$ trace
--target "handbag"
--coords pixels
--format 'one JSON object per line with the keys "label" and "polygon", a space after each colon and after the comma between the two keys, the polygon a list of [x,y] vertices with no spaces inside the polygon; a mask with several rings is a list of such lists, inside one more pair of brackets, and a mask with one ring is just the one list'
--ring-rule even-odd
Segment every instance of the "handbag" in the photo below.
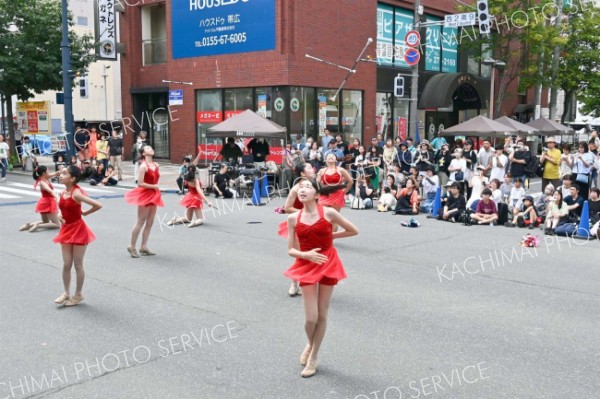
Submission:
{"label": "handbag", "polygon": [[576,180],[577,182],[585,184],[589,184],[589,175],[584,173],[577,173]]}
{"label": "handbag", "polygon": [[464,179],[464,173],[461,171],[459,171],[455,173],[455,181],[463,181]]}
{"label": "handbag", "polygon": [[351,209],[365,209],[365,205],[363,201],[360,197],[354,197],[351,202]]}

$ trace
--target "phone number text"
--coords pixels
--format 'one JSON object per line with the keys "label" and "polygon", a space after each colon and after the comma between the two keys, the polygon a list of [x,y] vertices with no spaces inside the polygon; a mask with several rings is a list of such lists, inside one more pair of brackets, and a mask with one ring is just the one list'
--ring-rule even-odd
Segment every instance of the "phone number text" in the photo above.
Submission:
{"label": "phone number text", "polygon": [[246,42],[247,38],[245,32],[241,33],[235,33],[227,35],[222,35],[208,36],[203,38],[199,41],[195,41],[195,47],[207,47],[219,45],[223,45],[231,43],[242,43]]}

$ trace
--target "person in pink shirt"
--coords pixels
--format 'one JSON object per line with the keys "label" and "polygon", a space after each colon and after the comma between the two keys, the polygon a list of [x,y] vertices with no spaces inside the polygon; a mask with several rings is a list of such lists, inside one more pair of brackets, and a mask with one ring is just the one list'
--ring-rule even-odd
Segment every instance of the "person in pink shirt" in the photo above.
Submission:
{"label": "person in pink shirt", "polygon": [[498,218],[498,214],[497,207],[494,201],[491,198],[492,194],[491,189],[487,188],[482,191],[482,199],[478,202],[475,214],[470,215],[472,220],[477,221],[477,224],[495,224]]}

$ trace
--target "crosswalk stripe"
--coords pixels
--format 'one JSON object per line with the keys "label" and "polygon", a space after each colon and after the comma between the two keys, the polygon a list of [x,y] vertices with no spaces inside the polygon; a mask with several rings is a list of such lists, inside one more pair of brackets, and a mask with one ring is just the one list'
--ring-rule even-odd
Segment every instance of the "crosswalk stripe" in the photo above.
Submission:
{"label": "crosswalk stripe", "polygon": [[[94,192],[106,194],[114,193],[114,191],[102,189],[93,188],[89,187],[85,186],[87,187],[82,187],[83,190],[87,192]],[[33,185],[24,184],[24,183],[11,182],[10,185],[15,186],[27,188],[33,190]],[[57,190],[64,190],[65,186],[61,184],[55,183],[53,183],[53,187]]]}
{"label": "crosswalk stripe", "polygon": [[0,191],[4,191],[5,192],[31,196],[36,197],[40,197],[40,192],[31,190],[31,191],[24,190],[12,188],[4,186],[0,186]]}
{"label": "crosswalk stripe", "polygon": [[0,193],[0,199],[11,199],[20,198],[19,196],[15,196],[7,194],[4,194]]}

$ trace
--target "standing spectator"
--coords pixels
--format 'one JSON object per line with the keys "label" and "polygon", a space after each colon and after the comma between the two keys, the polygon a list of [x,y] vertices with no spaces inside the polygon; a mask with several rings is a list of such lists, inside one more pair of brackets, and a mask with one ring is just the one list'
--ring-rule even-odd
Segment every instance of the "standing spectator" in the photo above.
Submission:
{"label": "standing spectator", "polygon": [[510,173],[514,183],[517,179],[521,179],[522,182],[525,182],[527,178],[525,168],[531,158],[531,155],[528,148],[525,146],[525,142],[522,138],[517,141],[517,146],[515,147],[513,152],[509,155],[510,165]]}
{"label": "standing spectator", "polygon": [[439,132],[435,134],[435,138],[431,141],[431,146],[436,152],[440,150],[444,145],[447,145],[447,141],[444,137],[440,136],[440,132]]}
{"label": "standing spectator", "polygon": [[324,131],[324,135],[321,140],[322,147],[323,153],[323,159],[325,159],[325,153],[329,148],[329,142],[333,140],[333,137],[332,137],[330,132],[329,129],[325,129]]}
{"label": "standing spectator", "polygon": [[135,184],[138,184],[138,180],[139,168],[141,161],[140,155],[141,148],[147,144],[147,134],[144,130],[139,132],[136,142],[132,147],[132,159],[134,166]]}
{"label": "standing spectator", "polygon": [[431,148],[428,140],[424,140],[419,144],[419,148],[416,154],[414,160],[415,166],[416,166],[420,176],[424,176],[428,168],[434,166],[434,153]]}
{"label": "standing spectator", "polygon": [[595,161],[594,155],[589,150],[587,142],[580,142],[578,145],[578,152],[573,159],[575,159],[573,169],[573,178],[579,187],[581,196],[587,201],[589,194],[591,171],[593,165]]}
{"label": "standing spectator", "polygon": [[77,125],[76,130],[74,134],[74,142],[78,157],[81,163],[82,162],[89,159],[89,145],[90,137],[88,131],[83,129],[81,125]]}
{"label": "standing spectator", "polygon": [[255,138],[250,141],[247,146],[249,153],[253,155],[254,163],[263,163],[266,161],[266,157],[270,154],[270,149],[268,144],[264,138]]}
{"label": "standing spectator", "polygon": [[110,139],[108,140],[109,148],[110,164],[116,169],[118,177],[118,181],[122,181],[122,163],[124,147],[123,146],[123,140],[118,135],[117,131],[113,129]]}
{"label": "standing spectator", "polygon": [[403,141],[400,145],[400,152],[398,155],[399,161],[399,165],[402,173],[406,175],[408,174],[413,161],[412,153],[408,149],[408,143]]}
{"label": "standing spectator", "polygon": [[228,162],[232,165],[238,164],[239,159],[243,156],[243,153],[239,147],[235,142],[235,137],[228,137],[225,144],[219,153],[223,162]]}
{"label": "standing spectator", "polygon": [[335,139],[336,145],[339,150],[341,150],[344,156],[348,154],[349,153],[349,149],[347,144],[343,141],[343,138],[341,134],[339,132],[337,135],[336,133]]}
{"label": "standing spectator", "polygon": [[424,177],[422,181],[423,185],[423,194],[424,200],[420,207],[421,212],[430,213],[432,210],[437,190],[440,186],[439,177],[433,174],[434,170],[432,166],[429,166],[426,171],[426,175]]}
{"label": "standing spectator", "polygon": [[555,228],[559,225],[561,221],[565,219],[569,212],[568,206],[563,200],[562,192],[560,190],[556,190],[553,195],[553,200],[549,203],[547,213],[545,235],[555,235]]}
{"label": "standing spectator", "polygon": [[490,174],[490,179],[492,180],[496,179],[502,181],[505,175],[505,172],[508,161],[508,157],[503,154],[504,145],[499,144],[495,147],[496,151],[492,154],[491,159],[491,166],[492,166]]}
{"label": "standing spectator", "polygon": [[[466,162],[467,168],[465,172],[464,181],[467,182],[469,181],[473,173],[476,168],[478,160],[477,156],[477,152],[473,148],[473,142],[471,139],[467,139],[464,143],[463,156]],[[466,182],[466,197],[468,198],[472,195],[472,190]]]}
{"label": "standing spectator", "polygon": [[96,142],[96,153],[97,164],[104,164],[104,170],[108,170],[109,147],[108,141],[107,139],[108,137],[106,132],[102,132],[101,139]]}
{"label": "standing spectator", "polygon": [[478,151],[478,162],[481,167],[481,174],[486,177],[490,178],[491,171],[493,166],[492,162],[493,156],[495,152],[492,148],[490,139],[484,139],[482,148]]}
{"label": "standing spectator", "polygon": [[381,160],[381,156],[377,150],[381,148],[377,146],[371,146],[367,155],[367,165],[365,168],[365,173],[369,176],[371,180],[371,186],[378,192],[380,185]]}
{"label": "standing spectator", "polygon": [[22,149],[22,141],[23,137],[21,129],[19,127],[18,123],[14,123],[14,128],[15,142],[15,146],[17,154],[20,155],[22,154],[21,147]]}
{"label": "standing spectator", "polygon": [[385,175],[389,174],[389,173],[393,172],[393,163],[397,160],[398,156],[398,152],[396,148],[393,144],[392,138],[388,138],[383,149],[382,157],[384,166],[384,171]]}
{"label": "standing spectator", "polygon": [[30,143],[30,139],[27,135],[23,138],[22,153],[22,169],[24,172],[27,168],[28,159],[32,161],[33,168],[35,168],[36,159],[35,158],[33,152],[32,144]]}
{"label": "standing spectator", "polygon": [[353,178],[357,178],[359,176],[364,175],[370,171],[364,169],[368,166],[367,154],[364,146],[360,145],[357,149],[358,152],[354,158],[354,163],[351,168],[352,172]]}
{"label": "standing spectator", "polygon": [[467,207],[469,207],[477,200],[481,199],[482,192],[488,183],[488,178],[482,175],[479,168],[473,174],[469,180],[468,185],[471,189],[471,194],[467,202]]}
{"label": "standing spectator", "polygon": [[373,137],[371,140],[371,145],[368,149],[368,152],[371,153],[373,148],[375,148],[375,152],[376,152],[378,157],[381,157],[383,153],[383,147],[379,146],[378,143],[377,137]]}
{"label": "standing spectator", "polygon": [[296,137],[296,141],[293,146],[296,150],[300,152],[304,149],[305,145],[302,141],[302,135],[300,134],[299,133]]}
{"label": "standing spectator", "polygon": [[382,133],[377,133],[376,137],[377,139],[377,146],[381,147],[382,149],[385,146],[386,142],[383,137]]}
{"label": "standing spectator", "polygon": [[3,182],[7,181],[5,177],[7,172],[8,165],[8,161],[10,150],[8,144],[4,141],[4,137],[1,133],[0,136],[0,168],[2,168],[1,177],[1,181]]}
{"label": "standing spectator", "polygon": [[413,137],[407,137],[405,141],[406,141],[408,150],[411,154],[413,159],[415,158],[417,150],[415,146],[414,148],[413,142],[415,141],[411,138]]}
{"label": "standing spectator", "polygon": [[483,224],[487,224],[494,225],[498,217],[497,206],[491,198],[492,193],[490,189],[484,189],[482,193],[482,199],[478,202],[476,210],[474,214],[471,214],[471,219],[475,220],[479,225]]}
{"label": "standing spectator", "polygon": [[[455,149],[453,154],[455,158],[451,162],[447,170],[450,172],[450,181],[457,182],[464,186],[465,179],[467,171],[467,163],[463,156],[463,150],[459,148]],[[462,191],[465,192],[465,190]]]}
{"label": "standing spectator", "polygon": [[314,139],[310,136],[306,139],[306,143],[302,149],[301,152],[301,157],[303,158],[304,162],[309,162],[310,157],[310,153],[313,143]]}
{"label": "standing spectator", "polygon": [[288,190],[288,193],[293,186],[294,174],[294,168],[297,163],[298,158],[297,151],[292,147],[291,143],[286,143],[286,148],[285,146],[284,152],[282,170],[282,175],[281,180],[283,188]]}
{"label": "standing spectator", "polygon": [[550,182],[556,189],[560,184],[560,174],[559,169],[561,162],[561,154],[560,150],[556,148],[556,141],[554,137],[548,137],[546,140],[547,149],[545,148],[540,159],[540,163],[543,165],[544,169],[542,180],[542,187],[546,187]]}
{"label": "standing spectator", "polygon": [[321,168],[322,164],[322,149],[318,147],[318,142],[314,141],[313,143],[312,141],[311,147],[308,154],[309,154],[307,159],[306,157],[306,161],[311,164],[311,165],[315,171],[317,171]]}
{"label": "standing spectator", "polygon": [[340,162],[344,160],[344,155],[342,150],[337,147],[337,145],[336,141],[330,139],[329,143],[329,147],[324,153],[324,157],[326,160],[327,156],[327,155],[331,154],[335,155],[337,163],[338,162]]}
{"label": "standing spectator", "polygon": [[591,168],[590,183],[590,188],[594,187],[598,187],[597,178],[598,180],[598,169],[596,165],[596,161],[598,158],[598,152],[597,141],[598,139],[595,140],[591,139],[588,144],[589,152],[593,154],[594,158],[594,162]]}
{"label": "standing spectator", "polygon": [[96,163],[97,153],[97,148],[96,144],[99,140],[98,132],[97,131],[95,127],[90,128],[89,139],[90,137],[89,144],[89,158],[93,167]]}
{"label": "standing spectator", "polygon": [[452,155],[449,149],[450,148],[448,144],[443,144],[440,151],[437,152],[434,159],[436,167],[438,168],[437,174],[439,178],[441,186],[445,186],[448,181],[449,177],[449,173],[448,168],[452,161]]}
{"label": "standing spectator", "polygon": [[571,144],[564,144],[562,149],[563,153],[561,159],[559,170],[559,178],[561,179],[567,175],[571,176],[574,159],[573,155],[571,153]]}

